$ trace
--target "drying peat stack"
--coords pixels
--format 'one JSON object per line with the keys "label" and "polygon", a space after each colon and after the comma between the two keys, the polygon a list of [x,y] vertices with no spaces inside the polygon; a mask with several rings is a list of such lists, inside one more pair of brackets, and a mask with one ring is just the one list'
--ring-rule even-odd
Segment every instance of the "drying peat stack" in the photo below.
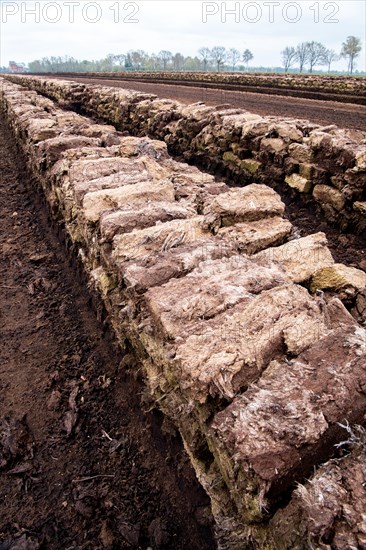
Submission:
{"label": "drying peat stack", "polygon": [[148,136],[166,141],[170,152],[182,156],[188,161],[210,170],[225,174],[238,184],[262,183],[290,191],[306,200],[313,198],[322,210],[327,220],[345,230],[361,233],[366,227],[366,133],[356,130],[339,129],[335,126],[322,127],[305,120],[286,119],[272,116],[264,117],[239,109],[231,109],[226,106],[209,107],[202,103],[186,106],[176,101],[158,99],[152,95],[131,91],[58,80],[49,80],[36,77],[11,76],[7,77],[50,97],[66,107],[76,108],[82,112],[137,136]]}

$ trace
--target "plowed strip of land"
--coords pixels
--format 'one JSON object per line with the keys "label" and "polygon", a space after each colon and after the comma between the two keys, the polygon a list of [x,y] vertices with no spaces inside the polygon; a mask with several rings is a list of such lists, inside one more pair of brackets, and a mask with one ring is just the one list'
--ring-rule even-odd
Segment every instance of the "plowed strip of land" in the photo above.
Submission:
{"label": "plowed strip of land", "polygon": [[203,87],[192,87],[142,82],[137,80],[133,81],[120,81],[104,79],[72,78],[68,76],[67,79],[88,83],[126,89],[133,89],[143,92],[156,94],[160,98],[174,99],[186,104],[202,101],[208,105],[218,105],[227,104],[236,108],[241,108],[263,116],[269,115],[307,119],[318,124],[328,125],[335,124],[342,128],[350,128],[364,131],[366,127],[366,106],[339,102],[297,98],[286,96],[277,96],[258,93],[231,91],[220,89],[210,89]]}
{"label": "plowed strip of land", "polygon": [[144,397],[142,384],[128,373],[128,366],[134,362],[133,357],[118,351],[104,325],[97,320],[88,303],[89,297],[83,284],[76,281],[77,270],[70,265],[58,240],[51,230],[44,205],[38,203],[21,160],[16,155],[13,141],[0,118],[0,213],[1,217],[0,256],[0,549],[74,548],[83,549],[140,548],[213,549],[208,498],[199,486],[179,440],[171,429],[171,436],[162,435],[170,429],[156,412],[147,412],[152,405]]}

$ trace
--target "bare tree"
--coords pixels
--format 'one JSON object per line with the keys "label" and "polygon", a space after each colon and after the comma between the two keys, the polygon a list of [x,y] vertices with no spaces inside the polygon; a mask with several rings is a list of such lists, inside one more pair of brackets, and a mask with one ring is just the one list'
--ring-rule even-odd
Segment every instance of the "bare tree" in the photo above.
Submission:
{"label": "bare tree", "polygon": [[204,72],[205,70],[206,72],[208,64],[209,60],[211,57],[211,51],[210,49],[206,47],[203,47],[199,49],[198,52],[199,55],[202,60]]}
{"label": "bare tree", "polygon": [[124,66],[126,70],[132,70],[134,68],[133,65],[131,55],[130,53],[127,53],[125,57],[125,59]]}
{"label": "bare tree", "polygon": [[254,57],[252,53],[249,49],[246,49],[243,53],[242,59],[246,65],[248,70],[248,65],[249,63]]}
{"label": "bare tree", "polygon": [[141,69],[142,66],[144,66],[146,61],[148,57],[148,54],[142,50],[131,50],[127,53],[129,53],[132,65],[134,69]]}
{"label": "bare tree", "polygon": [[284,65],[285,70],[286,74],[288,71],[298,59],[298,55],[297,52],[294,47],[286,47],[281,53],[283,65]]}
{"label": "bare tree", "polygon": [[216,63],[217,67],[217,71],[220,72],[221,65],[225,65],[224,64],[227,58],[226,48],[221,46],[215,46],[211,51],[211,56],[212,60]]}
{"label": "bare tree", "polygon": [[299,69],[300,73],[303,72],[304,67],[307,62],[308,62],[309,58],[309,46],[308,48],[309,43],[307,42],[308,43],[303,42],[303,43],[298,44],[297,49],[296,47],[297,60],[299,63]]}
{"label": "bare tree", "polygon": [[185,57],[180,53],[179,52],[175,54],[172,59],[173,63],[173,67],[175,71],[180,71],[183,69],[185,61]]}
{"label": "bare tree", "polygon": [[313,41],[308,43],[308,52],[309,72],[312,73],[314,66],[324,64],[324,58],[326,50],[325,46],[318,42]]}
{"label": "bare tree", "polygon": [[355,61],[362,49],[362,45],[360,39],[354,36],[348,36],[347,40],[342,45],[341,56],[348,59],[348,71],[351,75],[353,72]]}
{"label": "bare tree", "polygon": [[163,64],[163,70],[165,71],[169,62],[172,58],[172,54],[171,52],[166,50],[163,50],[159,52],[158,56],[162,62]]}
{"label": "bare tree", "polygon": [[229,51],[228,56],[228,60],[230,60],[232,66],[232,70],[233,72],[235,71],[235,67],[239,60],[240,60],[241,56],[240,52],[236,49],[235,48],[231,48]]}
{"label": "bare tree", "polygon": [[323,61],[322,65],[323,64],[328,66],[328,72],[330,72],[331,68],[331,64],[336,61],[338,61],[340,57],[334,50],[330,49],[326,49],[324,53]]}
{"label": "bare tree", "polygon": [[154,53],[152,53],[148,58],[146,62],[146,65],[148,69],[152,69],[153,71],[162,69],[161,68],[161,60],[158,54]]}
{"label": "bare tree", "polygon": [[106,58],[106,62],[109,70],[112,70],[114,65],[114,63],[117,59],[115,54],[107,54]]}
{"label": "bare tree", "polygon": [[126,56],[125,54],[116,54],[118,55],[114,55],[114,59],[118,64],[120,67],[124,64]]}

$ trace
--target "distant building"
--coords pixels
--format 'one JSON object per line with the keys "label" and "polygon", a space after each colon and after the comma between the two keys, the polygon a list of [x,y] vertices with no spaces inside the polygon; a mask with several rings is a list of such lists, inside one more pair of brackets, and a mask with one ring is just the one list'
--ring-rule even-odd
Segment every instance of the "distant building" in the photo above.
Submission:
{"label": "distant building", "polygon": [[24,63],[17,63],[14,61],[10,61],[9,64],[9,69],[11,73],[14,73],[19,74],[28,72],[28,70]]}

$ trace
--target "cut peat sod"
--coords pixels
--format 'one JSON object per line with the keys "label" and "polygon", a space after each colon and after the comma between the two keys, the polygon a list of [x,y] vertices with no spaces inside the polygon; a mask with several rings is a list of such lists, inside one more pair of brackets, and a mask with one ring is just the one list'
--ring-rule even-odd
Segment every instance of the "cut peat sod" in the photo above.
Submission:
{"label": "cut peat sod", "polygon": [[208,498],[199,486],[189,462],[175,433],[151,407],[144,394],[142,384],[130,375],[127,366],[135,360],[131,355],[122,355],[114,345],[108,329],[95,319],[84,284],[76,282],[76,270],[65,257],[64,249],[52,232],[44,205],[40,205],[10,136],[0,119],[0,206],[1,212],[0,255],[0,493],[0,549],[66,549],[183,548],[208,550],[215,547],[211,532],[212,523]]}

